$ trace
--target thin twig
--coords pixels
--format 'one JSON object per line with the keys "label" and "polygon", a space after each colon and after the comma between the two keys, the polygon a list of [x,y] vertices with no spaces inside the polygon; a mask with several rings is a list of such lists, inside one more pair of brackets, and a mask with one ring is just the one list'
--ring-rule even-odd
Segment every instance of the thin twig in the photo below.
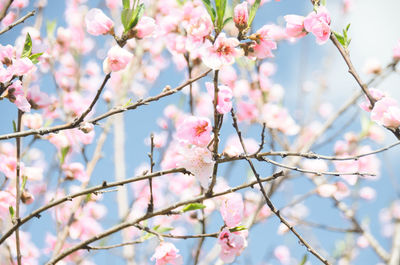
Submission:
{"label": "thin twig", "polygon": [[[331,263],[314,249],[296,230],[281,214],[279,210],[277,210],[270,199],[266,193],[261,181],[260,182],[260,177],[253,164],[247,157],[246,160],[248,162],[251,169],[256,179],[258,184],[259,184],[260,190],[267,204],[270,209],[280,220],[299,240],[306,248],[306,249],[323,263],[327,265],[330,265]],[[232,108],[231,113],[233,121],[233,126],[235,129],[239,138],[240,142],[245,154],[248,154],[242,137],[241,132],[238,127],[236,117]]]}
{"label": "thin twig", "polygon": [[67,256],[81,249],[85,248],[88,244],[92,243],[117,232],[125,228],[130,227],[143,221],[153,217],[170,213],[173,210],[181,206],[192,203],[199,202],[212,198],[217,197],[250,187],[252,187],[259,182],[266,182],[274,180],[282,176],[282,171],[276,173],[272,176],[248,183],[244,184],[216,193],[209,195],[204,194],[187,200],[181,201],[176,203],[154,212],[146,214],[134,220],[121,223],[106,230],[101,233],[89,238],[86,240],[81,242],[70,248],[66,249],[61,253],[57,256],[50,260],[46,265],[53,265]]}
{"label": "thin twig", "polygon": [[[17,138],[16,139],[16,163],[17,161],[16,168],[16,206],[15,219],[17,224],[21,223],[20,222],[20,206],[21,190],[20,186],[21,168],[21,160],[20,162],[21,156],[21,138],[19,137]],[[21,260],[22,259],[20,245],[19,229],[16,229],[16,245],[17,261],[18,265],[22,265]],[[21,127],[23,111],[19,110],[18,108],[17,132],[21,131]]]}
{"label": "thin twig", "polygon": [[[149,178],[149,184],[150,196],[150,200],[148,205],[147,212],[149,213],[153,212],[154,208],[153,193],[152,178]],[[148,155],[150,159],[150,173],[153,173],[154,163],[153,159],[154,151],[154,135],[152,132],[150,137],[151,145],[151,151]]]}
{"label": "thin twig", "polygon": [[19,19],[13,23],[4,28],[5,29],[0,30],[0,35],[10,30],[17,25],[21,23],[24,23],[25,20],[30,17],[35,15],[36,10],[34,10],[28,13],[24,16]]}
{"label": "thin twig", "polygon": [[[95,123],[110,116],[130,110],[136,109],[138,107],[143,105],[147,105],[151,102],[156,101],[160,99],[176,93],[181,90],[188,85],[206,76],[211,70],[207,70],[207,71],[187,81],[181,85],[173,89],[168,89],[161,93],[155,96],[149,97],[146,99],[140,99],[135,103],[127,107],[123,106],[115,107],[108,111],[94,118],[88,120],[85,122],[91,123]],[[4,140],[19,137],[23,137],[31,135],[42,135],[60,131],[77,127],[80,125],[74,121],[64,124],[51,127],[47,128],[42,128],[29,130],[15,133],[6,134],[0,136],[0,140]]]}

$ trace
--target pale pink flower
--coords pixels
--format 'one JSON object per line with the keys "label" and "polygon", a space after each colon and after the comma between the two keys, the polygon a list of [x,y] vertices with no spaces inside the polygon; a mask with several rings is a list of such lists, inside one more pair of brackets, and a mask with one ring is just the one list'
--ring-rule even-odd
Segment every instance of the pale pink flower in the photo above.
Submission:
{"label": "pale pink flower", "polygon": [[380,74],[382,70],[382,63],[378,60],[380,59],[374,58],[367,58],[367,59],[364,64],[363,69],[364,72],[368,74]]}
{"label": "pale pink flower", "polygon": [[[217,111],[221,114],[225,114],[229,112],[232,108],[232,101],[231,103],[232,95],[232,90],[228,87],[223,85],[219,85],[218,88],[217,106],[216,107]],[[212,99],[213,101],[214,99],[214,84],[209,82],[206,82],[206,84],[207,90]]]}
{"label": "pale pink flower", "polygon": [[156,26],[155,22],[153,18],[147,16],[143,16],[138,23],[135,28],[136,32],[136,37],[141,39],[149,36],[153,33],[156,27]]}
{"label": "pale pink flower", "polygon": [[29,4],[29,0],[14,0],[12,3],[12,7],[21,9],[25,7]]}
{"label": "pale pink flower", "polygon": [[102,10],[96,8],[92,8],[94,9],[89,10],[85,17],[85,22],[87,31],[91,34],[95,36],[96,36],[109,33],[113,28],[114,24],[112,20],[103,13]]}
{"label": "pale pink flower", "polygon": [[197,41],[202,42],[203,42],[205,37],[209,35],[212,31],[214,27],[210,17],[208,14],[204,14],[202,15],[196,19],[192,19],[190,22],[186,27],[187,32],[190,37],[191,37],[192,41],[197,42]]}
{"label": "pale pink flower", "polygon": [[[369,88],[368,90],[373,99],[374,99],[378,101],[384,97],[385,95],[386,94],[382,91],[378,89],[373,88]],[[368,112],[370,112],[372,108],[372,107],[368,98],[365,95],[365,99],[364,101],[360,103],[360,107],[364,110]]]}
{"label": "pale pink flower", "polygon": [[72,180],[76,179],[82,182],[86,182],[89,180],[89,176],[86,173],[86,171],[84,165],[78,162],[74,162],[69,164],[64,164],[62,167],[63,171],[65,172],[66,176],[67,179]]}
{"label": "pale pink flower", "polygon": [[2,191],[4,190],[0,191],[0,215],[4,217],[9,215],[9,208],[11,205],[14,209],[15,207],[16,201],[15,196],[13,193],[6,191]]}
{"label": "pale pink flower", "polygon": [[251,53],[251,56],[254,56],[260,59],[266,58],[269,57],[274,57],[271,50],[273,50],[277,48],[277,44],[276,43],[272,38],[270,34],[270,25],[265,25],[255,33],[255,35],[257,39],[252,47],[254,51],[254,52]]}
{"label": "pale pink flower", "polygon": [[[237,156],[244,153],[244,151],[241,144],[238,136],[236,135],[230,135],[225,145],[225,147],[223,153],[228,156],[233,157]],[[243,142],[246,148],[247,153],[251,154],[256,152],[257,151],[259,147],[258,142],[251,138],[245,138],[244,137]]]}
{"label": "pale pink flower", "polygon": [[326,42],[329,38],[331,33],[330,28],[331,19],[329,14],[326,8],[322,6],[318,7],[316,12],[311,12],[304,20],[304,26],[305,30],[312,33],[316,37],[317,41],[318,44],[322,44]]}
{"label": "pale pink flower", "polygon": [[331,184],[325,183],[326,184],[319,185],[316,190],[317,194],[321,196],[322,197],[330,197],[334,195],[334,194],[337,190],[337,186],[335,184]]}
{"label": "pale pink flower", "polygon": [[220,33],[214,43],[212,44],[207,40],[203,48],[202,53],[202,59],[204,64],[213,70],[217,70],[226,65],[230,65],[234,63],[236,57],[241,55],[241,50],[235,48],[241,43],[235,38],[227,38],[225,33]]}
{"label": "pale pink flower", "polygon": [[0,64],[0,81],[1,83],[5,83],[9,81],[10,81],[13,75],[12,67],[10,67],[4,68],[3,65]]}
{"label": "pale pink flower", "polygon": [[398,103],[395,99],[388,97],[383,97],[383,98],[376,102],[371,112],[371,119],[379,124],[387,127],[396,129],[396,128],[400,126],[400,109],[398,105]]}
{"label": "pale pink flower", "polygon": [[42,115],[41,115],[37,113],[33,114],[25,114],[23,117],[23,122],[24,126],[28,127],[30,129],[38,129],[42,126],[43,122],[43,120]]}
{"label": "pale pink flower", "polygon": [[237,105],[237,117],[239,122],[244,121],[250,122],[254,120],[255,120],[259,113],[259,112],[256,105],[253,103],[252,102],[240,101]]}
{"label": "pale pink flower", "polygon": [[262,121],[265,122],[268,127],[273,129],[277,129],[288,135],[294,135],[298,133],[300,129],[298,125],[295,122],[286,109],[276,104],[268,103],[263,106],[262,111]]}
{"label": "pale pink flower", "polygon": [[369,246],[369,242],[368,239],[364,236],[359,236],[357,239],[357,246],[361,248],[367,248]]}
{"label": "pale pink flower", "polygon": [[248,10],[247,5],[248,5],[246,1],[245,1],[240,4],[236,5],[236,6],[234,9],[233,21],[238,29],[241,30],[245,29],[247,27],[248,19]]}
{"label": "pale pink flower", "polygon": [[232,88],[233,87],[234,87],[236,79],[237,79],[237,74],[235,68],[230,65],[228,66],[226,66],[220,69],[219,74],[219,78],[221,82],[222,83]]}
{"label": "pale pink flower", "polygon": [[231,228],[235,227],[239,225],[243,217],[244,206],[242,196],[240,193],[232,193],[223,197],[220,208],[220,212],[224,221],[227,226],[227,227]]}
{"label": "pale pink flower", "polygon": [[376,190],[371,187],[368,187],[368,186],[360,189],[359,194],[360,198],[367,200],[372,200],[376,198]]}
{"label": "pale pink flower", "polygon": [[35,85],[35,86],[30,87],[28,91],[28,95],[27,98],[33,109],[39,109],[44,108],[52,104],[52,100],[50,98],[47,93],[40,91],[40,87]]}
{"label": "pale pink flower", "polygon": [[179,250],[171,243],[167,242],[161,242],[159,246],[155,249],[155,254],[151,257],[151,261],[156,260],[156,265],[164,265],[168,264],[177,265],[183,264],[183,260],[182,255],[178,254]]}
{"label": "pale pink flower", "polygon": [[237,255],[238,257],[242,251],[245,247],[246,245],[246,241],[242,233],[238,232],[231,233],[228,228],[225,227],[221,232],[218,237],[218,243],[220,244],[221,248],[220,257],[222,261],[226,263],[230,263],[234,261]]}
{"label": "pale pink flower", "polygon": [[393,49],[393,59],[396,60],[400,60],[400,40],[399,40],[396,45]]}
{"label": "pale pink flower", "polygon": [[117,45],[115,45],[108,51],[107,56],[103,63],[103,70],[105,73],[109,73],[112,71],[116,72],[121,70],[125,68],[133,58],[133,54]]}
{"label": "pale pink flower", "polygon": [[177,131],[177,136],[179,140],[193,144],[199,146],[206,146],[210,142],[211,138],[211,123],[209,119],[203,117],[189,116],[178,126]]}
{"label": "pale pink flower", "polygon": [[277,246],[274,250],[274,256],[279,260],[281,264],[289,264],[290,262],[291,257],[290,252],[288,248],[288,247],[281,245],[279,246]]}
{"label": "pale pink flower", "polygon": [[12,67],[13,74],[17,76],[22,76],[28,73],[35,67],[31,60],[30,59],[25,57],[26,58],[21,58],[14,61],[11,67]]}
{"label": "pale pink flower", "polygon": [[17,14],[15,12],[11,11],[10,10],[4,18],[3,18],[1,22],[2,26],[6,27],[13,23],[15,20],[17,16]]}
{"label": "pale pink flower", "polygon": [[260,66],[259,71],[261,76],[262,75],[268,77],[274,74],[275,74],[276,70],[276,65],[274,63],[268,62],[263,62]]}
{"label": "pale pink flower", "polygon": [[9,45],[4,46],[0,44],[0,61],[4,64],[8,66],[12,63],[12,59],[14,56],[15,52],[15,48],[12,46],[8,44]]}
{"label": "pale pink flower", "polygon": [[294,15],[285,15],[284,18],[287,24],[286,25],[286,34],[290,37],[296,38],[300,38],[306,35],[308,33],[307,32],[304,27],[304,21],[305,17],[304,16]]}
{"label": "pale pink flower", "polygon": [[30,112],[31,106],[27,100],[25,96],[25,94],[23,90],[22,83],[20,80],[17,80],[8,88],[10,101],[14,103],[19,109],[25,112]]}
{"label": "pale pink flower", "polygon": [[193,146],[191,147],[181,147],[178,152],[179,152],[179,157],[176,157],[177,160],[174,162],[177,167],[182,167],[186,169],[192,173],[198,180],[203,188],[207,188],[209,180],[212,175],[213,169],[215,163],[212,159],[212,153],[205,147],[201,147]]}

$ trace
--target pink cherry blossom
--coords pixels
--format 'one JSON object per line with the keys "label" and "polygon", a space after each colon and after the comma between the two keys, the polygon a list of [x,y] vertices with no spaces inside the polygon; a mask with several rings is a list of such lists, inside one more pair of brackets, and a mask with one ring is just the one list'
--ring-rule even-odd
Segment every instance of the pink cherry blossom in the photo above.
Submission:
{"label": "pink cherry blossom", "polygon": [[317,42],[318,44],[322,44],[326,42],[329,38],[331,33],[330,29],[330,25],[331,21],[330,16],[327,10],[324,6],[319,6],[321,7],[318,7],[316,12],[311,12],[304,20],[304,26],[305,30],[312,33],[317,38]]}
{"label": "pink cherry blossom", "polygon": [[[216,110],[221,114],[225,114],[229,112],[232,108],[232,101],[231,103],[232,95],[232,90],[228,87],[223,85],[219,85],[218,88],[218,96]],[[206,84],[207,90],[212,99],[214,99],[214,84],[209,82],[206,82]]]}
{"label": "pink cherry blossom", "polygon": [[279,245],[281,246],[277,246],[274,250],[274,256],[279,260],[281,264],[289,264],[290,262],[291,257],[290,255],[290,251],[287,246]]}
{"label": "pink cherry blossom", "polygon": [[284,18],[287,24],[286,25],[286,34],[290,37],[296,38],[300,38],[306,35],[307,33],[304,27],[304,21],[305,17],[297,15],[286,15]]}
{"label": "pink cherry blossom", "polygon": [[298,133],[300,129],[298,125],[295,122],[286,109],[276,104],[268,103],[263,106],[262,111],[262,121],[265,122],[268,127],[273,129],[277,129],[289,135],[294,135]]}
{"label": "pink cherry blossom", "polygon": [[178,139],[198,146],[206,146],[210,142],[211,138],[211,123],[209,119],[203,117],[189,116],[178,126],[177,131],[177,135]]}
{"label": "pink cherry blossom", "polygon": [[227,226],[231,228],[235,227],[239,225],[243,217],[244,206],[242,196],[240,193],[231,193],[223,198],[221,203],[220,212],[224,221]]}
{"label": "pink cherry blossom", "polygon": [[143,16],[138,23],[135,28],[136,32],[136,34],[135,36],[139,38],[144,38],[150,36],[154,31],[156,27],[156,26],[155,22],[153,18],[147,16]]}
{"label": "pink cherry blossom", "polygon": [[12,67],[13,74],[17,76],[22,76],[28,73],[35,67],[31,60],[30,59],[25,57],[26,58],[21,58],[14,61],[11,67]]}
{"label": "pink cherry blossom", "polygon": [[240,101],[237,105],[237,117],[239,122],[244,121],[250,122],[254,120],[255,120],[258,115],[259,112],[256,105],[254,103],[245,101]]}
{"label": "pink cherry blossom", "polygon": [[97,8],[92,8],[94,9],[89,10],[85,17],[85,22],[87,31],[91,34],[95,36],[96,36],[109,33],[113,28],[114,24],[112,20],[105,15],[101,10]]}
{"label": "pink cherry blossom", "polygon": [[200,183],[203,188],[207,188],[209,180],[212,175],[213,169],[215,163],[212,159],[212,153],[206,148],[194,146],[190,147],[184,147],[179,148],[179,159],[175,162],[176,166],[185,168],[193,174]]}
{"label": "pink cherry blossom", "polygon": [[23,117],[23,122],[24,126],[28,127],[30,129],[38,129],[42,126],[43,122],[43,118],[41,114],[36,113],[34,114],[25,114]]}
{"label": "pink cherry blossom", "polygon": [[[385,95],[386,94],[382,91],[378,89],[373,88],[369,88],[370,95],[376,100],[378,101],[384,97]],[[368,98],[365,95],[365,99],[364,101],[360,103],[360,107],[364,110],[368,112],[370,112],[372,108],[372,107]]]}
{"label": "pink cherry blossom", "polygon": [[[237,156],[244,153],[244,151],[241,144],[238,136],[237,135],[233,135],[228,138],[228,139],[225,145],[225,147],[223,153],[228,156],[233,157]],[[254,153],[258,150],[259,146],[259,145],[254,139],[250,138],[245,138],[244,137],[243,142],[246,148],[246,151],[250,154]]]}
{"label": "pink cherry blossom", "polygon": [[273,50],[277,48],[277,44],[276,43],[272,38],[270,34],[270,29],[271,29],[270,25],[264,25],[261,29],[257,30],[258,31],[254,34],[256,39],[257,39],[252,46],[253,52],[250,53],[251,56],[254,56],[260,59],[266,58],[269,57],[274,57],[271,50]]}
{"label": "pink cherry blossom", "polygon": [[10,101],[14,103],[19,109],[25,112],[30,112],[31,106],[27,100],[25,96],[25,94],[23,90],[22,83],[20,80],[17,80],[8,88]]}
{"label": "pink cherry blossom", "polygon": [[227,38],[225,33],[220,33],[217,38],[213,44],[207,40],[203,48],[202,53],[202,59],[204,64],[213,70],[217,70],[226,65],[232,65],[235,61],[235,57],[241,55],[241,50],[235,48],[241,43],[235,38]]}
{"label": "pink cherry blossom", "polygon": [[9,11],[6,16],[2,19],[1,23],[3,27],[6,27],[13,23],[17,17],[17,14],[15,12],[11,11]]}
{"label": "pink cherry blossom", "polygon": [[360,189],[359,194],[360,198],[367,200],[372,200],[376,198],[376,190],[371,187],[368,187],[368,186]]}
{"label": "pink cherry blossom", "polygon": [[246,245],[246,241],[243,235],[239,232],[237,232],[231,233],[228,228],[224,228],[221,232],[218,237],[218,243],[220,244],[221,248],[220,257],[222,261],[226,263],[230,263],[234,261],[236,257],[237,255],[238,257]]}
{"label": "pink cherry blossom", "polygon": [[72,180],[76,179],[84,183],[85,181],[86,183],[89,179],[89,177],[86,173],[86,171],[84,165],[78,162],[74,162],[69,164],[64,164],[62,167],[66,175],[66,178],[70,180]]}
{"label": "pink cherry blossom", "polygon": [[398,105],[398,103],[395,99],[388,97],[383,97],[383,98],[376,102],[371,112],[371,119],[379,124],[390,128],[394,128],[394,129],[400,126],[400,109]]}
{"label": "pink cherry blossom", "polygon": [[154,254],[151,258],[151,260],[156,260],[156,265],[164,265],[168,264],[177,265],[183,264],[183,260],[181,255],[177,253],[180,251],[171,243],[167,242],[161,242],[159,246],[155,249],[155,253]]}
{"label": "pink cherry blossom", "polygon": [[245,1],[240,4],[236,5],[236,6],[234,9],[233,21],[238,29],[241,30],[245,29],[247,27],[248,19],[248,10],[247,5],[248,5],[246,1]]}
{"label": "pink cherry blossom", "polygon": [[125,69],[125,68],[133,58],[133,54],[117,45],[115,45],[108,51],[107,56],[103,63],[103,70],[105,73],[109,73],[112,71],[116,72]]}
{"label": "pink cherry blossom", "polygon": [[13,57],[14,57],[15,52],[15,48],[12,46],[8,44],[9,45],[4,46],[0,44],[0,61],[4,64],[8,66],[11,65]]}

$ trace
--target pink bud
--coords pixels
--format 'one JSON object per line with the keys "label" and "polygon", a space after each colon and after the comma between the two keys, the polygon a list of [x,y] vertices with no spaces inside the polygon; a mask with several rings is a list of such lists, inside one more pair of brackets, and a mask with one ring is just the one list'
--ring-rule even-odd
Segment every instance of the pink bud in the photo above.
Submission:
{"label": "pink bud", "polygon": [[100,9],[94,8],[93,8],[86,14],[85,19],[86,26],[88,33],[92,34],[92,35],[96,36],[109,33],[111,29],[112,29],[114,25],[113,21],[104,14]]}
{"label": "pink bud", "polygon": [[150,36],[154,31],[156,26],[155,23],[154,19],[150,17],[145,16],[141,18],[141,19],[135,28],[136,30],[136,37],[141,39]]}
{"label": "pink bud", "polygon": [[307,33],[304,28],[304,18],[303,16],[293,15],[287,15],[283,18],[285,19],[287,24],[286,27],[286,34],[290,37],[299,38],[305,36]]}
{"label": "pink bud", "polygon": [[234,9],[234,13],[233,20],[235,23],[236,27],[240,30],[242,30],[246,28],[248,24],[248,13],[247,2],[245,1],[242,3],[237,5]]}
{"label": "pink bud", "polygon": [[124,49],[116,45],[115,45],[108,51],[107,56],[103,63],[103,70],[105,73],[109,73],[112,71],[116,72],[121,70],[125,68],[133,57],[131,53]]}

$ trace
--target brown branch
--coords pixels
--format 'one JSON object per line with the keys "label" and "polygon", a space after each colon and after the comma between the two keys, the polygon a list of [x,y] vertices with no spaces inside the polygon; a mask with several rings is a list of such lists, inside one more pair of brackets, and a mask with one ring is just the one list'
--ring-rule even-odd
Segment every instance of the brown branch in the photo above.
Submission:
{"label": "brown branch", "polygon": [[40,218],[40,214],[45,211],[65,202],[70,201],[75,198],[83,196],[89,194],[96,194],[98,191],[110,188],[127,184],[133,182],[144,180],[151,178],[157,177],[168,174],[180,172],[186,174],[190,173],[186,169],[182,168],[173,169],[157,172],[152,174],[144,175],[128,179],[121,181],[119,181],[108,183],[104,181],[101,185],[98,185],[67,196],[61,198],[49,203],[34,211],[26,217],[21,219],[19,223],[16,224],[9,230],[0,238],[0,244],[4,242],[4,240],[8,238],[16,229],[31,219],[35,217]]}
{"label": "brown branch", "polygon": [[[249,183],[243,184],[233,188],[207,196],[204,194],[188,200],[182,201],[176,203],[154,212],[146,214],[143,216],[131,221],[124,222],[109,229],[86,240],[81,242],[70,248],[66,249],[56,257],[55,257],[46,264],[49,265],[53,265],[62,259],[80,249],[84,249],[87,245],[110,235],[123,229],[134,225],[139,223],[144,220],[151,218],[155,216],[167,214],[173,210],[181,206],[188,204],[197,202],[201,202],[207,199],[220,196],[253,186],[258,183],[258,181],[254,181]],[[265,182],[274,180],[282,176],[282,172],[278,172],[271,176],[263,179],[258,180],[261,182]]]}
{"label": "brown branch", "polygon": [[[246,161],[248,162],[251,169],[255,177],[260,188],[260,190],[267,204],[270,209],[280,220],[299,240],[306,248],[306,249],[323,263],[327,265],[330,265],[331,263],[314,249],[296,230],[281,214],[279,210],[275,208],[272,202],[266,193],[261,181],[260,180],[260,175],[259,175],[250,159],[246,157]],[[240,142],[246,156],[247,152],[241,133],[238,127],[236,117],[232,108],[231,114],[233,121],[233,125],[239,138]]]}
{"label": "brown branch", "polygon": [[30,17],[35,15],[36,11],[37,10],[34,10],[28,13],[24,16],[19,19],[13,23],[4,28],[5,29],[0,30],[0,35],[10,30],[14,27],[21,23],[24,23],[26,19],[28,19]]}
{"label": "brown branch", "polygon": [[0,23],[3,20],[6,15],[9,8],[13,2],[15,0],[9,0],[4,6],[3,10],[1,10],[0,15]]}
{"label": "brown branch", "polygon": [[[115,107],[109,111],[94,118],[88,120],[85,122],[91,123],[95,123],[110,116],[129,110],[135,109],[140,106],[149,104],[150,102],[158,100],[162,98],[173,94],[181,90],[188,85],[202,78],[208,74],[212,70],[209,70],[193,78],[188,80],[181,85],[173,89],[168,89],[157,95],[158,96],[149,97],[146,99],[141,99],[136,102],[128,107],[121,106],[119,107]],[[19,137],[23,137],[31,135],[42,135],[60,131],[62,130],[71,129],[79,126],[81,124],[77,124],[76,120],[65,124],[55,126],[48,128],[42,128],[24,131],[16,133],[12,133],[3,135],[0,135],[0,140],[4,140]]]}
{"label": "brown branch", "polygon": [[[16,207],[15,220],[16,224],[20,224],[20,207],[21,189],[20,185],[21,169],[21,138],[19,137],[17,138],[16,139],[16,172]],[[23,263],[21,261],[22,257],[21,253],[20,244],[19,229],[16,229],[15,233],[16,239],[15,244],[16,242],[17,264],[20,265]],[[18,108],[17,128],[17,132],[21,131],[21,126],[23,113],[24,112],[19,109]]]}

